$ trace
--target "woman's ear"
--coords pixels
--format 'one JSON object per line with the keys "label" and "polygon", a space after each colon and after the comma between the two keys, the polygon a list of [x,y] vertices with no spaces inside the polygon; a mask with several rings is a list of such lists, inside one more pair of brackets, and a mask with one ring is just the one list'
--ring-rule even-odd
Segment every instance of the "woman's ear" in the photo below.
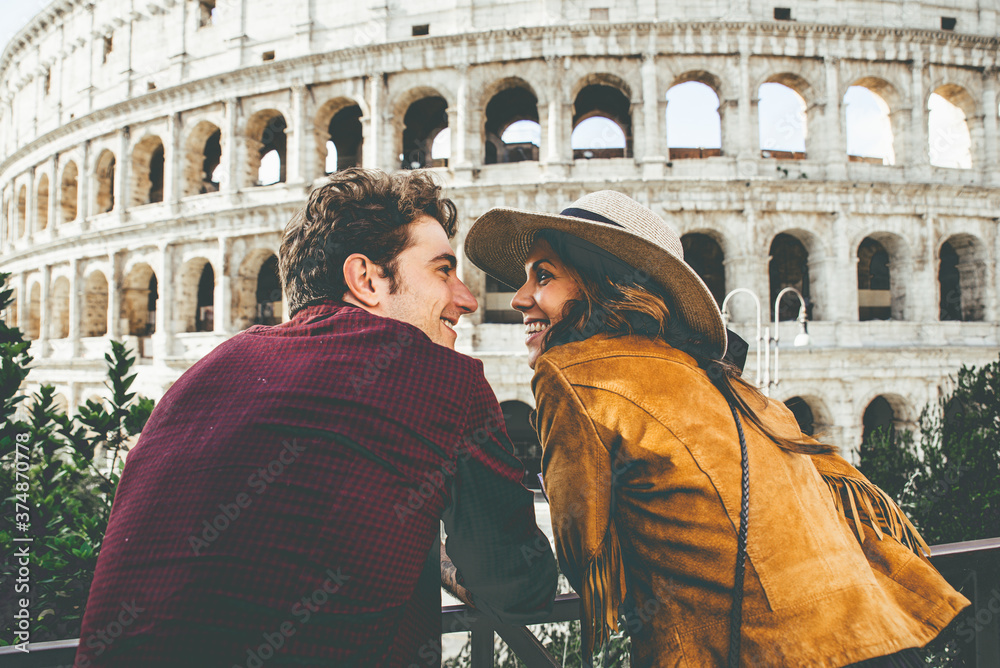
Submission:
{"label": "woman's ear", "polygon": [[380,277],[375,264],[363,254],[355,253],[346,258],[343,267],[344,280],[350,294],[361,306],[369,308],[378,308],[380,297],[377,282]]}

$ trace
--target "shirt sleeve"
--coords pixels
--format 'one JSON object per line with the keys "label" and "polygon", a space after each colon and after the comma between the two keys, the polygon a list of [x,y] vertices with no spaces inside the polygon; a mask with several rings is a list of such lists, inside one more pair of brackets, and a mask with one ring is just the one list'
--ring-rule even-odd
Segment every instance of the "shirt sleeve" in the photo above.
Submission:
{"label": "shirt sleeve", "polygon": [[560,568],[581,598],[584,646],[593,652],[617,630],[618,610],[627,591],[619,541],[612,510],[613,483],[611,454],[599,436],[591,418],[576,390],[557,367],[543,359],[538,362],[533,383],[537,406],[536,425],[543,450],[542,467],[546,491],[550,504],[553,530]]}
{"label": "shirt sleeve", "polygon": [[472,393],[467,422],[457,447],[455,473],[451,478],[451,503],[442,516],[447,534],[446,551],[458,570],[461,584],[472,593],[476,607],[506,623],[520,625],[542,621],[551,614],[557,585],[557,570],[549,541],[536,525],[532,492],[522,485],[524,467],[513,453],[513,447],[506,432],[502,412],[480,368]]}

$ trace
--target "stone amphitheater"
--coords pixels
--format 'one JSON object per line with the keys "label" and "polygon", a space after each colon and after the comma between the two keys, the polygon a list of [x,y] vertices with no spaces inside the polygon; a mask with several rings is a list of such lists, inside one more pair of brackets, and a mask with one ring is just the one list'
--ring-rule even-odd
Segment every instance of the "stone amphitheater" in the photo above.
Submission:
{"label": "stone amphitheater", "polygon": [[[781,372],[768,370],[770,396],[789,401],[806,430],[820,432],[855,459],[865,431],[879,425],[911,426],[923,405],[937,400],[961,365],[994,361],[1000,348],[997,257],[1000,252],[1000,147],[998,143],[999,2],[985,0],[779,0],[785,8],[754,0],[710,0],[689,4],[663,0],[387,0],[362,3],[246,0],[55,0],[14,37],[0,57],[0,270],[10,272],[15,301],[3,316],[32,339],[33,368],[27,390],[52,383],[69,409],[102,393],[109,339],[126,340],[138,357],[135,390],[158,399],[179,375],[219,342],[254,324],[275,324],[288,317],[275,271],[282,226],[327,173],[354,165],[387,169],[430,168],[441,178],[462,214],[457,248],[476,215],[497,204],[555,212],[587,191],[614,187],[664,215],[683,235],[686,254],[719,299],[739,287],[761,296],[760,316],[751,296],[737,294],[730,303],[730,326],[754,344],[760,319],[779,336]],[[460,272],[482,306],[460,326],[459,348],[483,360],[521,454],[537,457],[525,416],[533,403],[519,317],[509,309],[510,289],[488,279],[460,256]],[[862,89],[882,104],[888,149],[878,156],[850,149],[850,94]],[[715,145],[693,144],[669,120],[685,103],[675,92],[692,85],[708,91],[714,104],[694,114],[717,130]],[[776,129],[764,127],[765,91],[790,91],[801,106]],[[775,331],[771,304],[784,287],[795,287],[807,300],[809,344],[796,348],[798,301],[782,302]],[[962,119],[957,130],[933,129],[933,97],[943,100]],[[966,142],[965,158],[952,163],[935,158],[935,148]],[[595,118],[606,123],[604,132],[579,140],[574,130]],[[799,134],[800,146],[773,140]]]}

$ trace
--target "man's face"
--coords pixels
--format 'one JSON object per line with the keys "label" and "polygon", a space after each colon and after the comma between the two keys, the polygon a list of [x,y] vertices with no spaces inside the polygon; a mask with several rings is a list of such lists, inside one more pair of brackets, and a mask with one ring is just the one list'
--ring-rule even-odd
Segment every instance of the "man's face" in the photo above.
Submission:
{"label": "man's face", "polygon": [[397,256],[396,274],[398,289],[395,294],[384,294],[381,300],[381,314],[416,326],[434,342],[453,349],[457,336],[453,328],[461,315],[474,312],[478,307],[477,300],[457,276],[455,256],[447,236],[439,222],[424,214],[409,225],[411,245]]}

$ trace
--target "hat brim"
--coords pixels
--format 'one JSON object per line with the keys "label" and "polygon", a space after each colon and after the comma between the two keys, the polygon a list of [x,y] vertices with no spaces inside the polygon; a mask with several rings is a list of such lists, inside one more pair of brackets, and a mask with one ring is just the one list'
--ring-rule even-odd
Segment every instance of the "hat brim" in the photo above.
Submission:
{"label": "hat brim", "polygon": [[475,221],[465,238],[465,255],[472,263],[497,280],[517,290],[525,281],[525,260],[539,230],[550,229],[574,235],[607,251],[640,272],[648,273],[671,297],[679,314],[690,327],[702,335],[724,355],[727,345],[726,331],[718,305],[705,283],[689,265],[655,243],[615,225],[562,215],[533,212],[498,206],[487,211]]}

